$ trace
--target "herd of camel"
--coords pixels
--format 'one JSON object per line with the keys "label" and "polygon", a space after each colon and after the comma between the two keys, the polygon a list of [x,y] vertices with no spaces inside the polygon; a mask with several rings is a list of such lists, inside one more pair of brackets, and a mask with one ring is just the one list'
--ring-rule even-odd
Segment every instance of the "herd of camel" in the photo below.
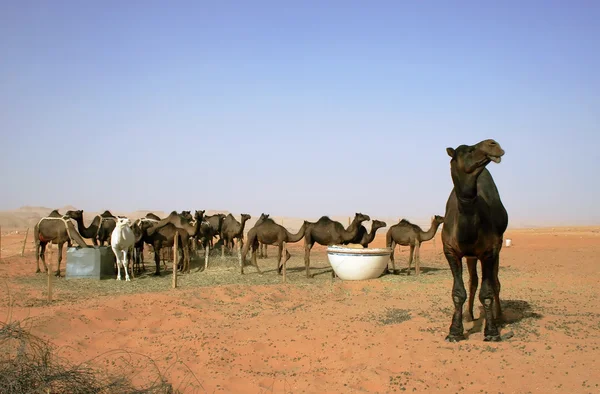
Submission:
{"label": "herd of camel", "polygon": [[[394,251],[396,244],[410,246],[408,274],[414,260],[416,275],[420,272],[419,253],[420,244],[433,238],[439,226],[443,223],[442,234],[443,250],[453,276],[452,299],[455,307],[447,341],[456,342],[465,339],[462,320],[462,313],[467,294],[462,277],[462,257],[466,259],[469,276],[469,290],[467,316],[472,321],[474,297],[478,287],[477,261],[481,262],[482,281],[479,297],[484,309],[485,318],[484,341],[501,341],[497,321],[503,315],[500,303],[499,256],[503,243],[503,236],[508,224],[508,215],[501,201],[495,182],[486,167],[491,162],[500,163],[504,151],[496,141],[489,139],[473,145],[461,145],[456,148],[447,148],[446,152],[451,157],[450,166],[453,187],[447,200],[445,216],[433,216],[430,229],[426,231],[404,219],[390,228],[386,235],[386,245],[392,249],[390,260],[395,274]],[[152,245],[156,267],[155,275],[160,275],[160,249],[174,246],[176,239],[180,257],[179,268],[184,273],[190,270],[189,258],[191,250],[201,246],[206,250],[205,269],[208,262],[208,252],[216,238],[220,239],[222,256],[237,243],[240,256],[240,271],[243,275],[247,252],[252,249],[251,264],[261,273],[257,263],[257,251],[266,256],[266,245],[278,246],[278,274],[290,256],[286,249],[285,261],[281,261],[284,243],[295,243],[304,238],[306,275],[310,278],[310,251],[314,244],[327,245],[359,244],[366,248],[372,242],[378,229],[386,227],[386,222],[373,220],[370,233],[361,223],[371,220],[368,215],[357,213],[348,228],[324,215],[316,222],[305,221],[297,233],[292,233],[263,213],[244,239],[245,224],[251,216],[243,213],[239,222],[232,214],[204,215],[204,210],[174,212],[164,219],[150,213],[130,224],[135,238],[133,260],[134,266],[143,267],[143,244]],[[44,254],[47,242],[58,244],[58,263],[56,275],[60,276],[63,243],[70,245],[74,242],[82,247],[88,247],[84,238],[91,239],[94,245],[103,245],[109,242],[119,218],[107,211],[95,217],[89,226],[84,226],[83,211],[68,211],[63,215],[55,210],[48,217],[42,218],[34,228],[37,272],[40,272],[39,261],[40,257],[47,272]],[[76,229],[70,219],[77,223]]]}
{"label": "herd of camel", "polygon": [[[162,249],[174,246],[176,237],[179,254],[179,269],[184,273],[190,273],[190,255],[192,250],[202,246],[206,251],[205,268],[208,262],[208,252],[213,246],[216,238],[221,246],[221,255],[232,252],[236,243],[241,256],[240,270],[243,275],[246,256],[250,247],[252,248],[252,265],[257,269],[258,273],[262,273],[257,263],[257,251],[260,250],[260,257],[266,257],[266,245],[275,245],[278,249],[278,273],[281,274],[283,265],[292,256],[286,251],[285,262],[281,261],[284,243],[295,243],[305,239],[305,260],[307,277],[311,277],[309,269],[310,261],[310,251],[315,243],[322,245],[341,245],[358,244],[365,248],[374,240],[377,230],[388,226],[385,222],[373,219],[370,233],[362,223],[370,220],[370,216],[357,212],[353,220],[346,229],[341,223],[324,216],[315,222],[305,221],[297,233],[291,233],[263,212],[253,228],[249,230],[244,244],[245,223],[252,217],[248,214],[241,214],[240,222],[231,214],[204,215],[205,210],[198,210],[192,215],[191,211],[173,212],[167,217],[162,219],[153,213],[149,213],[143,218],[135,220],[130,226],[135,239],[131,256],[133,261],[132,269],[145,270],[143,259],[143,249],[146,244],[153,248],[156,267],[155,275],[160,276],[160,258]],[[41,272],[39,265],[40,257],[47,271],[45,260],[45,247],[48,242],[57,243],[59,249],[56,275],[60,277],[60,264],[62,260],[62,244],[66,243],[70,246],[72,241],[83,247],[87,247],[86,239],[91,239],[93,244],[101,246],[111,241],[111,235],[114,231],[120,218],[107,211],[95,217],[89,226],[85,226],[83,210],[69,210],[63,215],[54,209],[47,217],[41,219],[34,231],[36,240],[37,272]],[[419,252],[421,243],[432,239],[445,218],[436,215],[432,219],[431,228],[426,231],[404,219],[389,229],[386,236],[387,245],[393,249],[390,258],[395,273],[394,250],[396,245],[411,246],[408,271],[410,275],[411,264],[414,259],[416,275],[420,273]],[[75,229],[69,219],[73,219],[77,225]]]}

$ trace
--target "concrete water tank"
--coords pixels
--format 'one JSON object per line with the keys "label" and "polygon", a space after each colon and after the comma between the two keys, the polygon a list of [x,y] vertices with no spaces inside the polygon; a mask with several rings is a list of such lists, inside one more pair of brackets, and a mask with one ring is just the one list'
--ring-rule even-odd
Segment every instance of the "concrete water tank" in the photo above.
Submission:
{"label": "concrete water tank", "polygon": [[87,248],[73,247],[67,249],[66,279],[98,279],[116,277],[114,270],[116,259],[111,247],[103,246],[96,246]]}

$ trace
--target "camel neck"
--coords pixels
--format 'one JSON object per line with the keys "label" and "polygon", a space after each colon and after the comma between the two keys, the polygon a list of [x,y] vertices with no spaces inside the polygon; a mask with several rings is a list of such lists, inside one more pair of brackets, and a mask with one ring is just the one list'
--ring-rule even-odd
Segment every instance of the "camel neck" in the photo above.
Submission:
{"label": "camel neck", "polygon": [[439,227],[439,223],[435,222],[437,221],[432,221],[429,229],[427,232],[423,232],[421,236],[421,242],[430,240],[434,237],[438,227]]}

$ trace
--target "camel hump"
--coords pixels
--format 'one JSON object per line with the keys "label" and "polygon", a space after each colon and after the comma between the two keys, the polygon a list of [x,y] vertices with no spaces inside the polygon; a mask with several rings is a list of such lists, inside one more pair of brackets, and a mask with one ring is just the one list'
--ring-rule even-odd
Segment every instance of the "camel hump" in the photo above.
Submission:
{"label": "camel hump", "polygon": [[100,216],[104,218],[115,218],[115,217],[110,211],[106,210],[100,215]]}

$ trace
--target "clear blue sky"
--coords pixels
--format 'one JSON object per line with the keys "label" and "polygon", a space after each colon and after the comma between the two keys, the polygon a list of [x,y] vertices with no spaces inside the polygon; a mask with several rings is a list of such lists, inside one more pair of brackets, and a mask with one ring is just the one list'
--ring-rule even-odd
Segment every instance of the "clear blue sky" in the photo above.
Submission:
{"label": "clear blue sky", "polygon": [[600,22],[600,1],[451,1],[234,1],[97,1],[34,1],[4,1],[0,3],[0,171],[1,179],[0,210],[27,205],[61,206],[71,204],[86,210],[185,209],[226,209],[232,211],[306,217],[364,212],[374,216],[426,216],[442,214],[452,185],[445,148],[493,137],[507,150],[502,164],[489,164],[513,224],[600,223]]}

